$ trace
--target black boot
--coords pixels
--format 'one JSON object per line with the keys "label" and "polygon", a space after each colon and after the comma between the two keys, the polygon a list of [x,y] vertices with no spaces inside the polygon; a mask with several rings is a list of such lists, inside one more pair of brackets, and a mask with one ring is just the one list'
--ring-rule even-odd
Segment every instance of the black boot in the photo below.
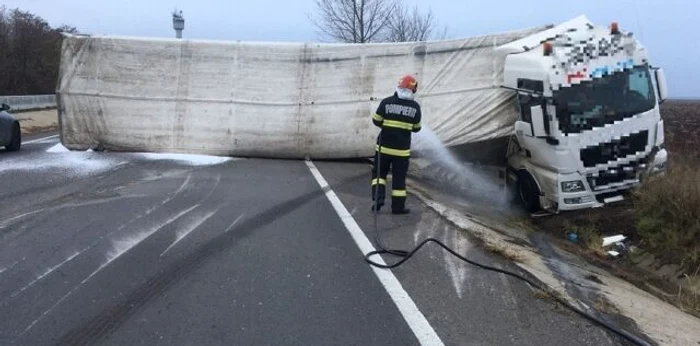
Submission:
{"label": "black boot", "polygon": [[405,208],[399,209],[392,209],[392,214],[397,214],[399,215],[404,214],[408,214],[410,213],[410,209],[403,207]]}
{"label": "black boot", "polygon": [[382,201],[378,201],[378,202],[373,203],[371,211],[373,212],[375,211],[379,212],[384,205],[384,202]]}

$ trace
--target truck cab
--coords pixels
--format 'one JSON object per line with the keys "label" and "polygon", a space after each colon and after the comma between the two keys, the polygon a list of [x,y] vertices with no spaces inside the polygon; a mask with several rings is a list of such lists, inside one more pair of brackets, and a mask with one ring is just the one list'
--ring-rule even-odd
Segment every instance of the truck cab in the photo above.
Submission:
{"label": "truck cab", "polygon": [[624,199],[622,192],[639,185],[646,176],[664,171],[668,154],[664,147],[664,132],[658,104],[666,98],[666,85],[663,70],[650,67],[646,50],[631,33],[623,33],[615,22],[608,27],[595,27],[583,16],[532,36],[498,47],[506,55],[503,87],[515,91],[519,114],[507,150],[508,178],[517,188],[517,194],[529,211],[543,209],[554,212],[596,207]]}

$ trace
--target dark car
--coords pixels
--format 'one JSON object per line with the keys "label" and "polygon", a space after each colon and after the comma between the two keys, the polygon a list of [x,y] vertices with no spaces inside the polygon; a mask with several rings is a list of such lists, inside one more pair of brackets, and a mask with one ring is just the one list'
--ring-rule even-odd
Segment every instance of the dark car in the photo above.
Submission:
{"label": "dark car", "polygon": [[21,146],[21,131],[19,121],[14,118],[8,111],[10,110],[10,106],[3,103],[0,107],[0,147],[4,146],[7,151],[18,151]]}

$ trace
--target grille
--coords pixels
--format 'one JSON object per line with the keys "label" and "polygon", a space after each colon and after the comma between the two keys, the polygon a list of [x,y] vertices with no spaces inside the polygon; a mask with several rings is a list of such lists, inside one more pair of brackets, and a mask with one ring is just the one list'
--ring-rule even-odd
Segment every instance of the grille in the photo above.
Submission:
{"label": "grille", "polygon": [[628,136],[624,136],[610,142],[600,144],[596,146],[581,149],[580,154],[584,167],[593,167],[597,164],[605,164],[609,162],[645,151],[647,146],[648,138],[648,131],[646,130],[633,134]]}
{"label": "grille", "polygon": [[599,171],[587,177],[589,184],[594,191],[597,190],[605,189],[605,186],[616,183],[620,183],[626,180],[635,180],[639,178],[639,174],[646,169],[647,158],[635,161],[617,167]]}

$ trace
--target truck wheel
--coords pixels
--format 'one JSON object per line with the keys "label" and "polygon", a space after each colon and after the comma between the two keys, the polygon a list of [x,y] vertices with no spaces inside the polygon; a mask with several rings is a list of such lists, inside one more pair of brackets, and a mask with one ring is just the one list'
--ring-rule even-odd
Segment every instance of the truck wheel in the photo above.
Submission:
{"label": "truck wheel", "polygon": [[518,185],[518,193],[520,200],[527,212],[535,212],[541,209],[539,198],[540,193],[536,183],[529,173],[522,172],[519,174]]}
{"label": "truck wheel", "polygon": [[17,151],[20,149],[21,145],[21,131],[19,123],[16,122],[13,124],[11,141],[10,144],[5,148],[9,151]]}

